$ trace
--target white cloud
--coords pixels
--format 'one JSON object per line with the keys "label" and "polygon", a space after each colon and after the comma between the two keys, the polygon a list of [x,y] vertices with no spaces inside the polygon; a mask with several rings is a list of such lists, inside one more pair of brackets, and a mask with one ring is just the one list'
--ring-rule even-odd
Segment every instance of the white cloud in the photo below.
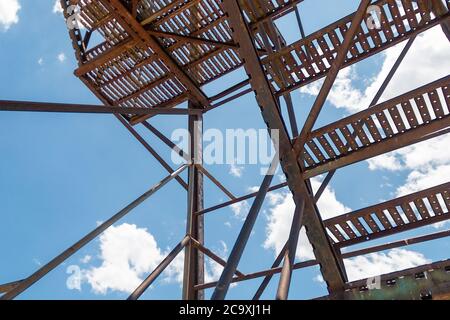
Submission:
{"label": "white cloud", "polygon": [[11,26],[11,25],[16,24],[19,22],[19,18],[18,13],[21,8],[20,4],[18,0],[0,0],[0,26],[4,31],[8,30]]}
{"label": "white cloud", "polygon": [[242,219],[246,217],[250,208],[249,202],[245,200],[245,201],[238,202],[230,205],[230,207],[236,217]]}
{"label": "white cloud", "polygon": [[[382,169],[392,171],[406,170],[410,171],[404,184],[396,189],[397,196],[425,189],[447,181],[450,176],[450,136],[446,135],[405,148],[368,160],[370,170],[378,170]],[[418,36],[381,98],[380,102],[402,94],[447,75],[450,68],[450,44],[438,25]],[[328,97],[328,102],[337,108],[343,109],[349,113],[354,113],[367,108],[406,43],[405,42],[382,52],[384,59],[380,72],[370,80],[369,84],[363,91],[354,84],[359,79],[356,66],[351,66],[340,71],[336,82]],[[377,253],[344,260],[350,280],[354,280],[364,278],[424,264],[430,262],[421,253],[400,249],[395,249],[385,253]],[[268,237],[264,246],[281,250],[287,237],[294,207],[293,201],[287,197],[271,210],[268,228]],[[300,240],[304,245],[299,245],[298,250],[304,250],[304,254],[297,254],[298,258],[309,259],[313,257],[310,247],[304,244],[308,241],[302,233]],[[301,88],[300,92],[312,95],[317,95],[324,80],[322,80]],[[434,227],[442,227],[444,223],[439,223]],[[316,277],[315,281],[321,281],[320,277]]]}
{"label": "white cloud", "polygon": [[61,5],[60,0],[55,0],[53,7],[53,13],[63,13],[63,9]]}
{"label": "white cloud", "polygon": [[447,165],[438,166],[434,167],[429,167],[422,169],[413,170],[408,176],[404,185],[400,186],[397,190],[397,195],[399,196],[415,192],[438,185],[444,183],[449,182],[450,172],[450,163]]}
{"label": "white cloud", "polygon": [[[374,253],[345,260],[345,265],[350,282],[352,281],[404,269],[424,264],[430,262],[421,253],[400,249],[394,249],[384,253]],[[267,236],[264,246],[267,249],[272,249],[277,253],[281,250],[287,240],[295,206],[290,194],[280,192],[283,196],[282,198],[276,197],[276,202],[269,211],[269,222],[267,226]],[[352,210],[337,200],[334,190],[327,186],[318,204],[321,215],[324,219],[343,214]],[[304,228],[302,228],[297,249],[296,258],[300,260],[305,260],[314,259],[312,248],[306,236]],[[312,188],[316,191],[320,184],[319,179],[312,179]],[[322,283],[323,279],[321,275],[316,275],[312,281]]]}
{"label": "white cloud", "polygon": [[57,58],[59,62],[63,63],[66,59],[66,57],[64,53],[59,53],[61,54],[58,54]]}
{"label": "white cloud", "polygon": [[[424,32],[417,37],[380,100],[380,102],[400,95],[439,78],[446,76],[450,67],[450,59],[447,58],[450,54],[450,45],[440,26],[437,26]],[[352,114],[367,108],[401,52],[406,42],[403,42],[381,53],[384,58],[380,72],[368,82],[370,84],[363,90],[359,89],[354,82],[359,79],[356,65],[348,67],[340,71],[336,81],[328,97],[328,101],[337,108],[341,108]],[[317,95],[323,82],[323,79],[301,88],[300,92],[312,95]]]}
{"label": "white cloud", "polygon": [[[276,253],[280,252],[288,238],[295,208],[294,202],[290,193],[286,192],[271,192],[269,198],[269,202],[271,206],[268,210],[268,223],[266,227],[266,239],[264,243],[264,248],[271,249]],[[317,205],[321,214],[324,219],[343,214],[352,210],[337,200],[334,190],[328,186],[324,191]],[[314,259],[313,251],[308,239],[304,228],[301,229],[296,256],[300,260]],[[311,179],[314,192],[319,188],[321,183],[318,178]]]}
{"label": "white cloud", "polygon": [[[208,258],[207,260],[206,258],[205,280],[206,283],[216,281],[220,278],[221,275],[223,270],[223,266],[222,266],[216,262]],[[227,244],[223,241],[220,241],[220,246],[221,246],[218,250],[217,248],[215,253],[224,260],[226,261],[227,260],[228,252],[229,252]]]}
{"label": "white cloud", "polygon": [[233,175],[235,177],[241,177],[243,173],[244,169],[244,167],[243,166],[239,166],[235,164],[231,164],[229,170],[229,174]]}
{"label": "white cloud", "polygon": [[[387,170],[396,172],[400,171],[404,171],[408,172],[405,181],[400,184],[396,189],[395,196],[401,196],[412,193],[449,182],[450,174],[450,138],[450,134],[445,135],[394,151],[390,153],[368,160],[370,170]],[[442,222],[432,225],[438,229],[444,227],[448,223]]]}
{"label": "white cloud", "polygon": [[367,255],[343,260],[348,274],[349,281],[353,281],[366,278],[397,271],[425,264],[432,262],[425,258],[424,255],[418,252],[401,249],[393,249],[385,253],[374,253]]}
{"label": "white cloud", "polygon": [[250,192],[251,193],[258,192],[260,188],[260,186],[252,186],[247,189],[249,193]]}
{"label": "white cloud", "polygon": [[42,57],[38,59],[38,64],[42,66],[44,64],[44,60]]}
{"label": "white cloud", "polygon": [[[350,281],[354,281],[367,278],[402,270],[426,264],[431,262],[430,260],[426,259],[424,255],[418,252],[401,249],[393,249],[385,253],[374,253],[344,260],[344,263],[349,280]],[[320,273],[313,278],[313,281],[320,283],[324,283],[324,279]]]}
{"label": "white cloud", "polygon": [[[99,257],[102,263],[97,267],[92,267],[82,270],[83,277],[83,281],[88,283],[92,288],[93,292],[97,294],[106,294],[109,290],[129,293],[133,291],[143,280],[162,260],[167,254],[161,250],[153,236],[144,228],[139,228],[135,225],[125,223],[117,226],[112,226],[103,233],[100,237],[100,252]],[[177,281],[181,279],[182,267],[180,270],[180,260],[177,258],[165,273],[166,277],[173,277]]]}
{"label": "white cloud", "polygon": [[434,167],[450,163],[450,148],[447,147],[450,145],[450,135],[447,134],[406,147],[368,160],[370,170],[384,169],[392,171],[405,170],[409,169],[410,170],[427,167]]}
{"label": "white cloud", "polygon": [[80,262],[85,264],[90,262],[92,260],[92,256],[90,255],[86,255],[80,259]]}
{"label": "white cloud", "polygon": [[[384,170],[393,171],[410,170],[404,184],[398,187],[395,193],[399,196],[434,186],[448,181],[450,174],[450,135],[442,136],[385,154],[367,160],[370,170]],[[385,91],[380,102],[397,96],[448,75],[450,68],[450,45],[440,26],[436,26],[418,36]],[[352,66],[340,71],[338,78],[328,98],[329,103],[337,108],[341,108],[350,113],[354,113],[367,108],[370,102],[401,52],[406,41],[387,50],[382,53],[384,59],[379,73],[374,76],[364,90],[359,89],[355,83],[359,78],[356,66]],[[323,82],[322,79],[300,89],[304,94],[317,95]]]}
{"label": "white cloud", "polygon": [[[445,182],[445,177],[449,177],[447,165],[450,165],[450,135],[443,136],[388,153],[368,160],[370,170],[384,169],[392,171],[405,170],[411,170],[404,186],[398,188],[397,195],[402,195],[406,193],[417,191],[423,188],[427,188]],[[385,95],[390,98],[447,75],[450,68],[450,59],[446,58],[450,55],[450,44],[438,25],[418,36],[405,59],[387,89]],[[384,64],[376,82],[384,78],[388,66],[394,62],[401,48],[397,46],[386,51]]]}
{"label": "white cloud", "polygon": [[[353,86],[353,81],[357,79],[356,70],[354,66],[350,66],[341,70],[337,77],[333,87],[328,96],[328,101],[337,108],[343,108],[352,113],[359,111],[369,104],[368,96],[366,95],[358,89]],[[318,94],[323,83],[322,79],[300,88],[300,92],[315,96]]]}

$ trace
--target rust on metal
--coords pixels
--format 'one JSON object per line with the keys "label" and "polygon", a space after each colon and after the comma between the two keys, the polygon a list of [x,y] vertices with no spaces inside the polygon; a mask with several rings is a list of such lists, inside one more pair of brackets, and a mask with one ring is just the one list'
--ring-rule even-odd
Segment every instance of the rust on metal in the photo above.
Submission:
{"label": "rust on metal", "polygon": [[[446,260],[380,276],[379,288],[371,290],[366,279],[348,282],[344,259],[448,237],[450,230],[442,231],[391,242],[380,242],[386,237],[448,220],[450,216],[450,182],[324,220],[316,203],[338,169],[450,132],[450,75],[380,103],[380,99],[415,39],[426,30],[439,25],[450,40],[449,0],[400,1],[396,0],[355,1],[355,11],[307,35],[301,19],[303,0],[264,1],[254,0],[60,0],[65,19],[69,18],[68,7],[77,4],[82,28],[69,28],[68,32],[78,66],[74,73],[100,101],[100,105],[12,101],[0,101],[0,111],[54,112],[114,115],[131,134],[161,165],[170,174],[145,193],[32,274],[20,280],[0,285],[0,299],[13,299],[50,272],[170,181],[175,179],[187,193],[186,235],[128,299],[138,299],[184,249],[183,299],[205,300],[205,289],[214,288],[213,299],[224,299],[231,283],[264,278],[253,297],[259,300],[274,274],[280,274],[278,289],[272,297],[287,300],[294,270],[318,265],[330,294],[318,299],[450,299],[450,262]],[[279,160],[287,181],[271,186],[272,176],[267,174],[258,192],[236,197],[202,162],[203,117],[210,111],[248,94],[254,94],[267,128],[279,132]],[[373,56],[405,40],[406,45],[370,104],[361,107],[361,111],[319,127],[314,126],[340,70]],[[288,241],[268,270],[245,273],[238,270],[239,261],[245,257],[244,250],[267,193],[286,187],[291,192],[296,206]],[[205,221],[209,213],[252,198],[255,199],[228,260],[224,259],[205,246]],[[184,116],[190,133],[198,138],[191,142],[190,150],[183,150],[152,125],[161,115]],[[324,84],[306,116],[304,127],[299,126],[291,92],[323,78]],[[154,147],[138,133],[134,126],[144,127],[187,162],[174,170]],[[245,71],[247,77],[213,95],[208,95],[205,86],[239,69]],[[303,226],[314,249],[315,259],[301,262],[295,261],[299,232]],[[301,37],[291,42],[286,41],[276,21],[288,15],[295,16]],[[230,200],[205,208],[204,176],[220,189]],[[224,266],[224,271],[218,281],[205,283],[205,256]],[[380,8],[379,28],[369,28],[367,21],[369,4]],[[317,192],[313,192],[310,179],[322,174],[327,174]],[[361,244],[377,239],[380,243],[351,251],[341,249]],[[280,99],[285,101],[288,118],[282,112]],[[94,34],[99,35],[102,41],[92,44]],[[180,174],[185,168],[188,172],[187,182]],[[291,133],[287,129],[285,120],[289,121]]]}

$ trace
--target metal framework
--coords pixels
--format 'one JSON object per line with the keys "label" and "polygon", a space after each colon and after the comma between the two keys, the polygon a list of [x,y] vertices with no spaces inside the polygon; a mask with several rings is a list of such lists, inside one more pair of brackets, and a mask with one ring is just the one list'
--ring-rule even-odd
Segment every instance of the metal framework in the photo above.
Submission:
{"label": "metal framework", "polygon": [[[168,175],[145,193],[27,278],[0,285],[1,299],[13,299],[32,285],[172,180],[176,180],[187,192],[187,217],[186,236],[130,296],[131,300],[138,299],[181,251],[185,250],[183,299],[205,299],[204,289],[215,288],[211,299],[225,299],[230,284],[256,278],[264,278],[253,299],[259,299],[273,276],[281,273],[275,299],[287,299],[293,270],[318,264],[330,295],[319,299],[450,299],[450,261],[443,261],[382,276],[379,290],[369,290],[366,280],[348,282],[343,259],[450,236],[449,230],[347,252],[343,248],[450,219],[450,182],[340,216],[322,221],[316,202],[338,168],[450,132],[450,76],[445,77],[382,103],[378,101],[418,34],[438,24],[450,40],[449,0],[360,0],[355,12],[308,35],[304,33],[298,6],[303,0],[61,0],[66,20],[70,18],[68,7],[77,4],[82,28],[68,29],[78,63],[75,74],[100,100],[104,105],[61,104],[17,101],[0,101],[0,111],[112,113],[125,127],[167,170]],[[253,91],[268,129],[279,131],[279,160],[286,177],[286,183],[271,186],[272,174],[266,175],[258,192],[236,197],[205,168],[202,162],[202,138],[203,114]],[[345,67],[363,60],[403,41],[407,43],[370,105],[363,111],[316,129],[314,125],[340,70]],[[267,193],[288,186],[296,206],[288,241],[270,269],[247,274],[240,272],[238,266],[253,227]],[[204,220],[207,213],[251,198],[255,198],[227,262],[204,246]],[[194,136],[189,151],[182,150],[149,123],[161,115],[187,115],[189,132]],[[302,128],[298,126],[290,92],[323,77],[324,82]],[[186,160],[186,164],[174,170],[133,127],[137,125],[143,126]],[[244,68],[249,78],[214,96],[207,96],[201,87],[239,68]],[[288,45],[274,21],[288,14],[296,16],[302,38]],[[203,181],[206,176],[231,199],[208,209],[204,207]],[[302,225],[306,228],[316,259],[295,263],[296,246]],[[218,282],[205,283],[204,259],[205,255],[225,267]],[[376,29],[368,26],[371,4],[380,8],[379,24]],[[323,173],[327,175],[318,191],[314,195],[309,179]],[[280,105],[285,100],[291,133],[287,129]],[[91,48],[89,43],[95,32],[104,40]],[[179,175],[185,170],[189,171],[187,183]],[[186,101],[187,108],[174,108]]]}

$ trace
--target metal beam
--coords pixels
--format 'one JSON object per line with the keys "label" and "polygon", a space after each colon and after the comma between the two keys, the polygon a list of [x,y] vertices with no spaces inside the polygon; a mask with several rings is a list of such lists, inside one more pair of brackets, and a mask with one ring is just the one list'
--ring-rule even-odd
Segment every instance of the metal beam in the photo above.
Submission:
{"label": "metal beam", "polygon": [[[414,42],[417,36],[414,36],[409,39],[394,63],[385,79],[372,100],[368,107],[369,108],[374,105],[378,103],[386,88],[392,79],[402,62],[407,53]],[[336,172],[336,168],[328,173],[315,195],[315,201],[317,202],[318,200]],[[354,132],[352,137],[356,137],[356,132]],[[349,148],[350,146],[347,144],[345,147]]]}
{"label": "metal beam", "polygon": [[[414,229],[450,219],[450,183],[445,183],[440,185],[413,193],[371,206],[325,220],[324,224],[337,240],[334,246],[338,248],[345,247]],[[335,225],[340,225],[347,235],[346,238],[339,229]],[[353,232],[349,226],[351,224],[357,229],[359,234]],[[383,227],[378,226],[372,213]],[[427,199],[431,206],[427,206],[423,199]],[[369,228],[365,227],[361,221],[363,221]],[[438,200],[442,197],[443,204]],[[403,218],[401,212],[403,211]]]}
{"label": "metal beam", "polygon": [[360,280],[347,284],[348,290],[323,297],[318,298],[317,300],[433,300],[446,300],[450,299],[450,260],[446,260],[426,265],[382,275],[378,278],[379,283],[374,283],[374,287],[370,288],[368,284],[372,284],[374,280],[373,278]]}
{"label": "metal beam", "polygon": [[320,261],[324,278],[327,283],[330,290],[338,290],[342,289],[345,277],[343,271],[340,266],[335,253],[327,236],[324,231],[321,219],[315,207],[312,202],[310,193],[304,181],[303,176],[284,123],[279,112],[277,101],[272,92],[264,71],[262,67],[249,30],[247,25],[244,20],[238,2],[234,1],[224,1],[223,6],[228,15],[229,21],[233,31],[233,36],[234,40],[240,47],[239,52],[241,59],[245,60],[245,68],[249,76],[251,85],[256,95],[257,102],[261,109],[263,117],[269,129],[278,130],[279,141],[274,141],[279,147],[279,154],[281,165],[286,176],[289,187],[294,196],[294,201],[298,206],[304,197],[306,200],[306,211],[303,218],[303,222],[306,227],[309,238],[315,249],[314,252]]}
{"label": "metal beam", "polygon": [[231,199],[236,199],[236,197],[221,183],[207,170],[202,165],[198,164],[197,163],[197,168],[212,182],[225,194]]}
{"label": "metal beam", "polygon": [[186,169],[189,165],[183,165],[173,173],[166,177],[113,216],[104,222],[73,245],[64,251],[59,255],[43,266],[34,273],[22,281],[16,286],[1,297],[0,300],[9,300],[14,298],[39,280],[74,254],[116,222],[126,215],[177,176]]}
{"label": "metal beam", "polygon": [[[306,151],[301,156],[307,161],[304,176],[308,178],[360,161],[422,141],[431,137],[433,133],[438,132],[450,126],[450,113],[446,112],[438,97],[432,98],[440,91],[444,94],[446,105],[450,106],[450,99],[448,87],[450,80],[450,75],[433,82],[360,112],[327,125],[310,133],[307,141],[314,147],[313,139],[335,134],[342,129],[348,129],[347,125],[351,126],[357,134],[360,140],[367,139],[359,147],[351,132],[342,143],[354,143],[349,152],[346,148],[336,155],[321,153],[324,158],[319,161],[312,160],[308,163]],[[415,100],[422,118],[418,118],[412,110],[410,100]],[[435,115],[429,114],[427,110],[427,102],[424,96],[430,98]],[[385,111],[395,118],[394,126],[384,119]],[[399,116],[397,105],[401,108],[404,114],[408,114],[406,121]],[[369,124],[369,120],[374,121],[375,117],[380,122],[381,127]],[[364,131],[363,126],[368,128],[373,140],[370,140]],[[332,143],[338,148],[338,142],[342,139],[333,139]]]}
{"label": "metal beam", "polygon": [[276,297],[277,300],[287,300],[290,286],[291,282],[291,278],[296,254],[302,218],[305,204],[303,202],[303,205],[297,206],[294,213],[293,219],[289,236],[287,244],[287,249],[284,254],[284,261],[283,266],[281,272],[279,284]]}
{"label": "metal beam", "polygon": [[102,105],[80,104],[57,103],[41,102],[13,101],[0,100],[0,111],[45,112],[70,113],[81,113],[104,114],[121,114],[144,115],[152,116],[159,115],[180,115],[197,114],[201,113],[201,110],[192,110],[177,108],[178,109],[172,108],[172,109],[156,107],[150,108],[125,107]]}
{"label": "metal beam", "polygon": [[[255,192],[248,194],[231,200],[208,208],[206,208],[200,211],[198,211],[194,214],[201,215],[220,209],[231,205],[237,203],[250,199],[257,196],[258,192]],[[283,188],[289,185],[285,182],[281,183],[273,186],[268,189],[268,193],[269,192]]]}
{"label": "metal beam", "polygon": [[158,37],[175,39],[183,43],[192,43],[211,46],[236,49],[238,47],[233,43],[216,41],[203,38],[192,36],[178,34],[171,32],[164,32],[147,28],[144,29],[151,35]]}
{"label": "metal beam", "polygon": [[[235,243],[228,259],[227,264],[224,269],[213,293],[210,300],[224,300],[240,260],[244,251],[252,230],[255,223],[273,177],[273,173],[269,172],[266,176],[264,178],[257,195],[251,207]],[[272,169],[272,165],[269,170],[269,171]]]}
{"label": "metal beam", "polygon": [[[195,164],[203,164],[203,119],[201,115],[196,116],[189,116],[189,122],[188,126],[190,139],[190,149],[188,153],[191,155],[191,161],[193,164],[189,169],[189,176],[187,224],[187,234],[192,238],[197,240],[200,244],[204,245],[204,217],[194,214],[195,212],[203,209],[204,202],[203,183],[203,174]],[[204,254],[190,243],[185,250],[185,254],[183,288],[183,300],[204,300],[204,292],[201,290],[194,290],[194,286],[198,284],[204,283],[205,272],[204,269]],[[190,102],[188,108],[196,108],[197,106]]]}
{"label": "metal beam", "polygon": [[24,280],[18,280],[20,281],[16,281],[3,284],[0,285],[0,293],[4,293],[9,291],[11,290],[21,283]]}
{"label": "metal beam", "polygon": [[[224,267],[226,266],[227,262],[220,257],[216,254],[201,244],[196,240],[192,238],[191,237],[191,241],[193,245],[211,259],[219,264]],[[245,275],[241,272],[236,269],[236,271],[235,273],[237,277],[244,277]]]}
{"label": "metal beam", "polygon": [[209,102],[207,96],[200,90],[196,84],[163,48],[156,39],[149,34],[144,28],[127,10],[119,0],[105,0],[113,10],[116,17],[121,23],[124,28],[128,30],[133,38],[149,46],[179,80],[185,85],[195,101],[195,104],[200,106],[203,108],[209,106]]}
{"label": "metal beam", "polygon": [[323,83],[319,93],[313,105],[302,129],[299,138],[296,143],[296,149],[300,154],[301,149],[306,141],[307,136],[313,127],[326,100],[330,91],[345,60],[349,49],[352,43],[356,33],[360,27],[362,21],[367,13],[367,9],[371,2],[371,0],[362,0],[353,18],[349,29],[345,34],[344,41],[337,51],[337,55],[330,68],[324,82]]}
{"label": "metal beam", "polygon": [[[170,174],[174,172],[174,171],[170,165],[164,160],[154,148],[150,146],[150,144],[141,136],[139,134],[122,116],[117,115],[117,118],[124,126],[142,145],[163,167],[166,171],[170,173]],[[186,190],[188,189],[188,186],[185,181],[180,176],[175,177],[175,178],[180,185]]]}
{"label": "metal beam", "polygon": [[[342,258],[346,259],[381,251],[416,244],[438,239],[450,236],[450,230],[435,233],[397,241],[375,246],[348,252],[342,254]],[[276,274],[281,273],[283,267],[277,267],[281,262],[284,256],[285,247],[281,251],[277,259],[270,269],[247,274],[242,277],[235,277],[232,279],[232,283],[245,281],[265,277],[257,292],[253,298],[253,300],[258,300],[263,292],[270,279]],[[292,268],[294,270],[310,267],[318,264],[318,260],[309,260],[306,261],[295,263]],[[218,282],[211,282],[197,286],[197,289],[205,289],[214,287]]]}
{"label": "metal beam", "polygon": [[159,276],[170,264],[185,247],[189,244],[190,240],[190,236],[185,236],[181,242],[177,244],[177,245],[167,256],[155,269],[130,295],[127,300],[137,300]]}
{"label": "metal beam", "polygon": [[[180,148],[174,143],[148,122],[143,120],[142,124],[150,131],[154,134],[164,143],[174,151],[181,157],[190,162],[190,157],[185,151]],[[205,168],[200,164],[197,163],[196,165],[199,170],[231,199],[237,198],[224,186]]]}

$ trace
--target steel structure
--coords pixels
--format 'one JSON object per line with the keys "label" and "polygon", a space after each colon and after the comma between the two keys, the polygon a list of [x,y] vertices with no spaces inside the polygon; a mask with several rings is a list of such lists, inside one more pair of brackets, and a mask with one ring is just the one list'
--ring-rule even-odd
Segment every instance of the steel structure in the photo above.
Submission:
{"label": "steel structure", "polygon": [[[253,299],[259,299],[274,274],[281,273],[275,298],[287,299],[293,270],[318,264],[330,294],[320,299],[450,299],[450,260],[381,276],[381,288],[369,291],[366,280],[348,282],[343,259],[450,236],[449,230],[343,253],[342,248],[450,219],[450,182],[340,216],[322,221],[316,203],[337,169],[391,151],[450,132],[450,80],[448,76],[379,104],[380,98],[417,35],[438,24],[450,40],[449,0],[362,0],[354,13],[306,36],[301,23],[298,5],[302,0],[60,0],[66,19],[71,19],[76,4],[83,28],[68,28],[78,64],[75,74],[99,98],[103,105],[78,105],[0,101],[0,110],[19,111],[112,113],[169,173],[148,191],[27,278],[0,286],[1,299],[13,299],[173,179],[186,188],[188,203],[186,236],[131,295],[129,299],[138,299],[180,252],[185,249],[183,299],[204,299],[205,288],[214,288],[212,299],[225,299],[230,283],[259,278],[264,278]],[[202,114],[253,91],[267,127],[279,131],[279,160],[286,177],[286,183],[271,185],[273,175],[266,175],[258,192],[237,198],[202,166]],[[363,111],[316,129],[314,125],[340,70],[403,41],[407,43],[370,105]],[[249,274],[240,273],[238,265],[267,192],[288,186],[296,203],[289,239],[270,269]],[[204,217],[210,212],[250,198],[255,198],[227,262],[204,246]],[[189,152],[180,149],[146,120],[161,114],[187,115],[190,132],[195,135]],[[302,128],[298,128],[290,92],[323,77],[324,82]],[[186,164],[174,170],[133,128],[142,125],[186,159]],[[249,78],[214,96],[207,96],[202,90],[203,86],[239,68],[244,68]],[[288,45],[275,23],[277,19],[290,14],[296,16],[303,38]],[[203,180],[206,176],[231,199],[227,202],[208,208],[203,206]],[[295,263],[296,245],[302,225],[306,227],[308,237],[314,248],[315,260]],[[205,283],[204,259],[205,255],[225,267],[218,282]],[[323,173],[327,175],[318,191],[314,195],[309,179]],[[378,26],[370,27],[367,20],[372,15],[369,5],[379,7]],[[287,130],[280,108],[281,98],[286,103],[291,132]],[[103,36],[103,42],[90,48],[89,43],[94,32]],[[187,184],[179,175],[188,169]],[[173,108],[187,101],[187,108]]]}

